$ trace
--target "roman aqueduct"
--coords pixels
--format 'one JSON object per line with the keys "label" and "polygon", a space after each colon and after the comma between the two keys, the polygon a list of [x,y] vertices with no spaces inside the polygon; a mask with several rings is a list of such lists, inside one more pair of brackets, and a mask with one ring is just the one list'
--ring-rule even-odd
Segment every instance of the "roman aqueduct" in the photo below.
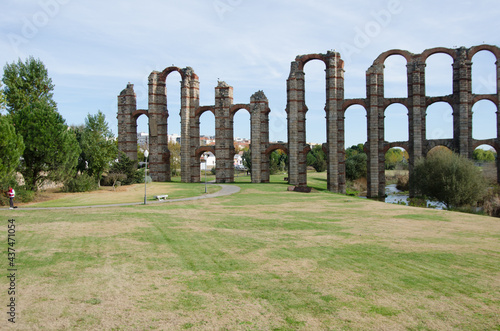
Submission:
{"label": "roman aqueduct", "polygon": [[[234,178],[233,155],[233,117],[238,110],[245,109],[250,113],[252,166],[251,173],[252,183],[269,182],[269,155],[273,150],[281,149],[289,155],[289,184],[300,187],[307,186],[306,157],[311,148],[306,143],[306,114],[304,65],[311,60],[319,60],[325,64],[326,80],[326,100],[325,104],[327,140],[323,147],[327,157],[327,181],[330,192],[346,193],[344,126],[344,114],[347,108],[353,105],[360,105],[366,110],[367,122],[367,141],[364,146],[368,156],[368,197],[385,196],[384,156],[387,150],[393,147],[403,147],[409,154],[410,172],[416,159],[427,154],[434,146],[442,145],[470,159],[474,149],[481,145],[488,144],[499,152],[500,142],[500,48],[490,45],[481,45],[468,48],[434,48],[426,50],[420,54],[413,54],[404,50],[392,50],[382,53],[366,71],[366,83],[367,97],[360,99],[344,99],[344,63],[339,53],[330,51],[325,54],[298,55],[292,63],[287,83],[287,100],[288,142],[284,144],[270,144],[269,139],[269,111],[268,101],[262,90],[251,95],[249,104],[233,104],[233,87],[221,81],[215,89],[215,105],[199,106],[199,80],[192,68],[169,67],[161,72],[153,71],[149,77],[148,109],[137,109],[135,92],[131,83],[118,95],[118,147],[132,159],[137,159],[137,119],[141,114],[149,117],[150,153],[150,172],[154,181],[170,181],[170,157],[168,147],[166,80],[169,73],[178,72],[181,76],[181,177],[183,182],[200,182],[200,156],[208,150],[216,156],[216,181],[220,183],[232,182]],[[437,53],[449,54],[453,61],[453,94],[429,98],[425,93],[425,76],[426,58]],[[496,94],[472,94],[472,56],[482,50],[490,51],[496,57]],[[389,56],[398,54],[404,57],[407,63],[407,98],[385,98],[384,93],[384,62]],[[453,110],[453,139],[426,139],[426,108],[437,102],[447,102]],[[497,108],[496,138],[484,140],[472,139],[472,106],[480,100],[490,100]],[[409,141],[397,141],[389,142],[384,139],[384,118],[386,108],[395,103],[403,104],[408,110]],[[208,110],[215,115],[215,146],[200,146],[200,116]],[[497,164],[497,174],[500,170],[498,159]]]}

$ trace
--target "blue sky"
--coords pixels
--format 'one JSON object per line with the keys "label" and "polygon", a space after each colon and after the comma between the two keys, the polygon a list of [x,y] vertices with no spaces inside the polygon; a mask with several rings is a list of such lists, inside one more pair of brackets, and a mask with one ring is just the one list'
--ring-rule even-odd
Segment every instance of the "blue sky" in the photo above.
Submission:
{"label": "blue sky", "polygon": [[[44,62],[55,85],[55,97],[59,111],[69,124],[82,124],[87,114],[100,110],[105,114],[113,133],[117,133],[117,96],[129,81],[135,85],[139,108],[147,108],[147,77],[152,70],[160,71],[169,66],[192,67],[200,79],[200,105],[214,104],[214,89],[219,79],[234,87],[234,103],[247,103],[254,92],[263,90],[270,102],[270,139],[286,141],[286,83],[291,63],[298,54],[323,53],[333,49],[340,52],[345,62],[345,98],[362,98],[366,96],[365,72],[380,53],[390,49],[405,49],[417,54],[431,47],[471,46],[486,43],[500,46],[500,3],[496,0],[461,1],[375,0],[310,0],[306,1],[288,0],[184,0],[101,1],[53,0],[3,0],[0,5],[0,61],[3,65],[31,55]],[[324,118],[324,67],[318,60],[306,64],[307,141],[324,142],[326,125]],[[427,95],[442,95],[451,93],[451,60],[448,56],[434,55],[427,63]],[[473,60],[474,89],[476,93],[495,93],[494,56],[481,51]],[[392,56],[386,63],[386,96],[406,96],[406,68],[402,57]],[[474,138],[481,139],[495,137],[495,105],[485,101],[474,107]],[[428,138],[451,138],[451,108],[438,104],[428,111]],[[346,146],[366,141],[366,112],[358,107],[352,107],[346,113]],[[395,104],[386,113],[386,140],[407,140],[407,109]],[[173,74],[167,79],[169,118],[169,133],[179,133],[179,75]],[[235,136],[249,137],[249,115],[240,110],[235,117]],[[213,116],[206,113],[201,118],[201,134],[213,134]],[[147,118],[140,117],[138,131],[146,131]]]}

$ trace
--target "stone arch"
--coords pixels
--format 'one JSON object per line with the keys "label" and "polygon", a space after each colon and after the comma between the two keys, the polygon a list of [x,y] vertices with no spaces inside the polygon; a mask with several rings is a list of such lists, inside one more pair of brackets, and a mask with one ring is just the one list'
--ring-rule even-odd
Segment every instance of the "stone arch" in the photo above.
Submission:
{"label": "stone arch", "polygon": [[404,57],[406,59],[407,63],[412,59],[413,55],[413,54],[408,51],[399,49],[394,49],[382,53],[374,60],[373,65],[379,65],[379,64],[383,65],[388,57],[394,55],[400,55]]}
{"label": "stone arch", "polygon": [[448,148],[451,152],[456,152],[455,146],[454,145],[453,140],[449,139],[448,140],[444,139],[445,140],[428,140],[424,149],[423,153],[424,157],[428,155],[430,151],[436,147],[441,146]]}
{"label": "stone arch", "polygon": [[[481,131],[482,135],[486,134],[486,131],[494,131],[486,138],[494,138],[498,136],[498,125],[497,121],[498,111],[498,103],[496,103],[490,98],[486,97],[482,97],[477,100],[471,105],[471,109],[472,117],[471,115],[472,139],[486,139],[484,138],[479,138],[477,132],[475,128],[478,123],[482,123],[483,126]],[[478,108],[487,113],[488,118],[485,118],[486,115],[483,113],[478,120]]]}
{"label": "stone arch", "polygon": [[147,115],[145,116],[149,117],[149,115],[148,111],[143,109],[141,109],[134,111],[131,115],[131,117],[135,120],[136,120],[142,115]]}
{"label": "stone arch", "polygon": [[403,142],[399,141],[397,142],[386,143],[384,146],[383,153],[383,154],[387,153],[388,150],[392,148],[398,147],[403,149],[407,152],[409,153],[409,146],[407,142]]}
{"label": "stone arch", "polygon": [[314,60],[318,60],[322,61],[325,65],[326,68],[328,66],[327,61],[324,54],[307,54],[309,55],[305,55],[297,56],[295,61],[298,62],[298,70],[303,71],[305,66],[309,61]]}
{"label": "stone arch", "polygon": [[457,57],[455,49],[446,48],[442,47],[437,47],[435,48],[427,49],[423,52],[420,54],[419,59],[423,62],[425,63],[430,56],[436,54],[446,54],[450,56],[453,60],[454,61]]}
{"label": "stone arch", "polygon": [[196,119],[199,120],[199,119],[204,112],[209,111],[213,113],[215,117],[215,111],[214,106],[201,106],[196,109],[195,114]]}
{"label": "stone arch", "polygon": [[174,66],[172,66],[165,68],[161,73],[158,80],[162,81],[166,81],[168,75],[173,72],[175,71],[179,73],[181,76],[181,77],[183,81],[186,77],[185,71],[178,67]]}
{"label": "stone arch", "polygon": [[482,45],[474,46],[470,48],[467,55],[467,59],[471,61],[474,55],[479,52],[482,51],[488,51],[492,53],[495,57],[497,61],[500,59],[500,49],[496,46],[484,44]]}
{"label": "stone arch", "polygon": [[288,149],[286,145],[282,144],[271,144],[265,151],[265,155],[268,156],[274,151],[277,150],[282,150],[284,153],[288,155]]}
{"label": "stone arch", "polygon": [[249,114],[251,114],[250,105],[248,104],[233,104],[230,109],[230,113],[231,117],[235,117],[234,116],[239,110],[243,109],[247,110]]}
{"label": "stone arch", "polygon": [[199,159],[203,153],[208,152],[212,153],[215,157],[216,156],[216,152],[214,146],[202,146],[197,149],[196,149],[195,153],[195,157]]}

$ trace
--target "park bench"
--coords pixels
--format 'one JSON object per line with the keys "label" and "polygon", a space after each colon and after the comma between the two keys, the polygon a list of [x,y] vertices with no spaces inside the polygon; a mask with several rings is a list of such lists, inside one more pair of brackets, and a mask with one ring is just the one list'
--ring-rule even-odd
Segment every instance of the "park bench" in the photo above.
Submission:
{"label": "park bench", "polygon": [[158,195],[153,197],[159,201],[165,201],[166,199],[167,197],[168,199],[168,195]]}

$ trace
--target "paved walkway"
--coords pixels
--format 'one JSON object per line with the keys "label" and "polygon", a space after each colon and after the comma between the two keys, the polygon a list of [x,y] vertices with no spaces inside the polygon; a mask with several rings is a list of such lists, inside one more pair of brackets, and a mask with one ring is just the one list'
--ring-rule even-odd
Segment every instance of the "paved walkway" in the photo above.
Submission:
{"label": "paved walkway", "polygon": [[[161,201],[148,201],[147,204],[149,205],[172,202],[185,201],[197,200],[213,198],[223,196],[231,195],[240,192],[240,187],[234,185],[212,184],[210,185],[219,185],[222,189],[214,193],[199,196],[183,198],[175,199],[169,199]],[[39,207],[21,207],[14,209],[18,211],[27,210],[53,210],[74,209],[95,208],[112,207],[127,206],[140,205],[144,205],[144,202],[137,202],[135,203],[109,204],[103,205],[80,206],[66,207],[47,207],[43,208]],[[7,208],[1,208],[5,210]]]}

